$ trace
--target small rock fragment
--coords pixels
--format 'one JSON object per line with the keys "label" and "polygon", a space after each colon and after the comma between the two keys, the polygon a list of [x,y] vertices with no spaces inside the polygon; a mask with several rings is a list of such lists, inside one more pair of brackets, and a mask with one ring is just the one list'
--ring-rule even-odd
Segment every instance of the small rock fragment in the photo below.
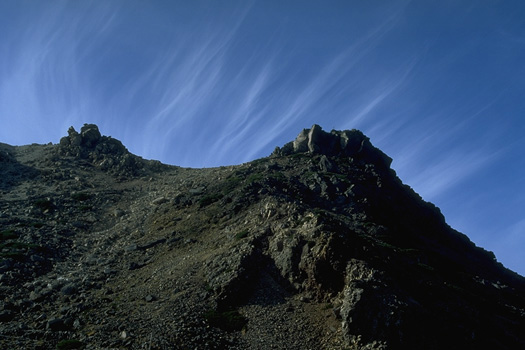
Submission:
{"label": "small rock fragment", "polygon": [[47,330],[56,331],[63,331],[67,330],[67,327],[63,319],[58,318],[54,318],[49,320],[48,320],[46,324],[46,328]]}
{"label": "small rock fragment", "polygon": [[164,197],[159,197],[152,201],[152,204],[157,205],[158,205],[168,202],[168,200]]}

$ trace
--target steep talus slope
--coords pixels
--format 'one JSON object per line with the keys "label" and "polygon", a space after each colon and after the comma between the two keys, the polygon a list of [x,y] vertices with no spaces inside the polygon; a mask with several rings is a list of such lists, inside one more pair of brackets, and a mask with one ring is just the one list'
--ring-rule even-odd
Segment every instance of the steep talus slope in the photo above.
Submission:
{"label": "steep talus slope", "polygon": [[476,348],[515,349],[525,347],[525,279],[499,265],[493,254],[475,246],[468,238],[449,227],[438,209],[401,182],[390,168],[391,159],[372,145],[367,137],[357,130],[324,132],[317,125],[300,133],[296,140],[276,149],[272,155],[243,165],[208,169],[186,169],[144,160],[129,153],[119,141],[99,134],[98,127],[86,124],[78,134],[72,127],[59,145],[1,146],[0,227],[2,234],[0,328],[0,348],[51,349],[58,347],[153,349],[337,349]]}

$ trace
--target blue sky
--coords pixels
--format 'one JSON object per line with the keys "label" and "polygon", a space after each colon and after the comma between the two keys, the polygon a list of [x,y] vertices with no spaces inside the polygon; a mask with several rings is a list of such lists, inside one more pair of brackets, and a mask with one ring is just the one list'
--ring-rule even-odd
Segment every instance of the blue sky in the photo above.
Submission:
{"label": "blue sky", "polygon": [[71,125],[79,129],[83,123],[97,123],[103,133],[121,140],[134,154],[180,166],[203,167],[238,164],[268,155],[278,146],[294,139],[302,129],[318,123],[326,130],[359,128],[370,137],[372,142],[395,160],[392,165],[401,179],[428,200],[440,207],[451,226],[468,235],[475,243],[494,252],[501,263],[525,275],[525,2],[520,0],[316,1],[228,1],[156,1],[110,0],[104,1],[0,0],[0,142],[18,144],[58,142]]}

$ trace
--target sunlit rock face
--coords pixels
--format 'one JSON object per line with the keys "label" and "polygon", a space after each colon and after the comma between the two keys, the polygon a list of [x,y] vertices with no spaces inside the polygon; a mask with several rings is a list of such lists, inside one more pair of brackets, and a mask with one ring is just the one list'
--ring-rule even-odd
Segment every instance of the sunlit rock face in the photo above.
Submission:
{"label": "sunlit rock face", "polygon": [[320,126],[315,124],[309,129],[303,129],[296,138],[295,140],[287,144],[282,148],[277,148],[274,152],[274,154],[286,155],[296,153],[301,153],[306,152],[331,156],[344,156],[366,161],[387,168],[391,165],[392,159],[371,144],[370,140],[360,130],[347,130],[341,131],[333,130],[329,133],[322,130]]}

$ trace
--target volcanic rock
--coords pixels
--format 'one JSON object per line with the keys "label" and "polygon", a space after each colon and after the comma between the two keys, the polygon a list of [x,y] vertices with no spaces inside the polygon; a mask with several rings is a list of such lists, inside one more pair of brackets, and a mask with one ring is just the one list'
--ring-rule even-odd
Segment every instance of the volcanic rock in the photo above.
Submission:
{"label": "volcanic rock", "polygon": [[93,147],[98,143],[101,138],[101,135],[97,126],[93,124],[85,124],[81,129],[81,133],[80,133],[82,140],[82,144],[89,148]]}
{"label": "volcanic rock", "polygon": [[72,127],[58,145],[0,146],[0,295],[0,349],[54,349],[68,341],[86,348],[169,349],[458,349],[525,349],[525,279],[501,265],[493,254],[473,244],[468,237],[449,227],[439,209],[402,183],[390,167],[391,159],[376,147],[358,129],[326,132],[316,125],[302,131],[295,140],[277,148],[271,156],[241,165],[206,169],[187,169],[145,160],[130,153],[118,140],[101,135],[97,125],[85,124],[79,133]]}

